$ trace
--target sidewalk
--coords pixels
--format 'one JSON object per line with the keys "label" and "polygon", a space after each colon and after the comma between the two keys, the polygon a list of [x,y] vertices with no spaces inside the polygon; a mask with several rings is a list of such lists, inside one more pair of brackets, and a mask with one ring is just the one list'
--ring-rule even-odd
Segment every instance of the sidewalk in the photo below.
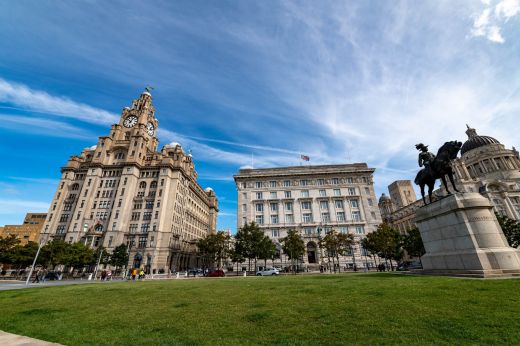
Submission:
{"label": "sidewalk", "polygon": [[52,343],[45,341],[32,338],[0,331],[0,345],[13,346],[40,346],[61,345],[57,343]]}

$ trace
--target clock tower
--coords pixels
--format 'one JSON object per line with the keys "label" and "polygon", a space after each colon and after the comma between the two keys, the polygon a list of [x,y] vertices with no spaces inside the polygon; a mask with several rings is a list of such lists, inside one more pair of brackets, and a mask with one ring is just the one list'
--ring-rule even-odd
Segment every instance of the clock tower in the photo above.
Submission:
{"label": "clock tower", "polygon": [[69,242],[81,242],[93,248],[104,246],[109,252],[122,243],[127,247],[129,255],[128,267],[142,268],[148,273],[158,273],[189,268],[196,265],[197,256],[186,255],[185,243],[193,247],[197,240],[215,231],[218,208],[218,201],[212,188],[204,189],[197,183],[197,174],[191,154],[185,152],[179,143],[166,144],[159,151],[157,133],[158,124],[149,87],[129,106],[123,108],[119,122],[112,125],[108,135],[99,137],[96,145],[85,149],[77,156],[71,156],[66,165],[61,168],[62,175],[41,234],[42,240],[57,239]]}

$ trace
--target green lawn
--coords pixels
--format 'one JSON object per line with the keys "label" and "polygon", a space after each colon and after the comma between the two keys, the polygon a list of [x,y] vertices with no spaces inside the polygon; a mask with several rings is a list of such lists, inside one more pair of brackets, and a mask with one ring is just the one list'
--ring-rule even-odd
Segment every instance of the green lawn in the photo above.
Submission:
{"label": "green lawn", "polygon": [[518,344],[520,339],[520,280],[480,280],[406,276],[395,274],[361,274],[211,279],[132,282],[70,286],[0,292],[0,330],[70,345],[123,345],[210,344],[230,345],[261,344],[267,345],[400,344]]}

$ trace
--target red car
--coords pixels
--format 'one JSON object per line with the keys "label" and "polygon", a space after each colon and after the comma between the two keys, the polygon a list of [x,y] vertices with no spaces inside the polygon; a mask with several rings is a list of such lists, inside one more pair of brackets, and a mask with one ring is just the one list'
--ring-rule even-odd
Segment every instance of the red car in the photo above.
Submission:
{"label": "red car", "polygon": [[224,277],[225,275],[224,271],[219,269],[215,270],[213,270],[208,273],[207,276],[210,277]]}

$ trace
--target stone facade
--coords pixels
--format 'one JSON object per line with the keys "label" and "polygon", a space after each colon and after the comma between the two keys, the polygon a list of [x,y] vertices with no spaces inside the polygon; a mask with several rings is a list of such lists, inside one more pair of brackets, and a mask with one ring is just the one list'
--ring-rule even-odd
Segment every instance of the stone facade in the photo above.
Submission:
{"label": "stone facade", "polygon": [[[453,161],[454,177],[458,189],[463,192],[478,192],[489,200],[495,211],[512,219],[520,220],[520,160],[518,151],[514,148],[508,149],[496,139],[488,136],[479,136],[475,129],[468,127],[466,132],[468,139],[461,148],[461,157]],[[383,193],[379,200],[379,207],[384,221],[403,232],[415,225],[415,218],[416,210],[423,205],[422,198],[406,205],[399,204],[396,198],[390,198]],[[433,199],[437,200],[437,196],[447,195],[443,185],[433,193]],[[397,187],[404,187],[409,184],[395,183],[390,185],[395,192]],[[400,190],[396,195],[403,194]],[[410,187],[413,182],[409,181]]]}
{"label": "stone facade", "polygon": [[489,200],[477,193],[456,193],[416,210],[416,221],[427,253],[421,257],[423,272],[428,274],[484,277],[520,275],[520,250],[509,247],[504,235],[493,212],[493,208]]}
{"label": "stone facade", "polygon": [[46,218],[47,213],[27,213],[25,217],[22,225],[6,225],[0,228],[0,237],[6,237],[11,235],[15,235],[17,239],[19,239],[21,245],[25,245],[30,241],[36,242],[39,240],[39,236]]}
{"label": "stone facade", "polygon": [[[237,228],[242,227],[245,223],[256,222],[266,234],[278,245],[280,238],[285,237],[290,229],[296,229],[305,241],[306,253],[303,257],[303,262],[312,267],[321,264],[325,264],[328,260],[324,254],[324,249],[319,249],[319,239],[331,230],[353,234],[358,241],[368,233],[374,231],[381,222],[381,218],[373,186],[373,176],[374,170],[363,163],[356,164],[284,167],[259,169],[242,169],[234,176],[238,193]],[[342,267],[352,267],[355,262],[357,267],[362,267],[367,263],[373,264],[373,260],[367,257],[359,245],[354,245],[353,254],[343,257],[340,262]]]}
{"label": "stone facade", "polygon": [[103,246],[110,251],[120,244],[126,244],[130,255],[129,265],[143,268],[148,272],[162,272],[174,267],[189,266],[187,256],[180,256],[191,252],[195,240],[215,231],[218,208],[218,201],[212,189],[203,190],[197,182],[197,175],[191,154],[187,154],[179,144],[173,143],[157,151],[158,141],[156,136],[158,124],[151,94],[146,91],[128,107],[123,108],[119,123],[112,125],[109,135],[100,137],[96,146],[84,149],[79,156],[72,156],[62,170],[61,179],[51,204],[41,236],[45,239],[61,239],[68,242],[80,241],[93,247]]}

